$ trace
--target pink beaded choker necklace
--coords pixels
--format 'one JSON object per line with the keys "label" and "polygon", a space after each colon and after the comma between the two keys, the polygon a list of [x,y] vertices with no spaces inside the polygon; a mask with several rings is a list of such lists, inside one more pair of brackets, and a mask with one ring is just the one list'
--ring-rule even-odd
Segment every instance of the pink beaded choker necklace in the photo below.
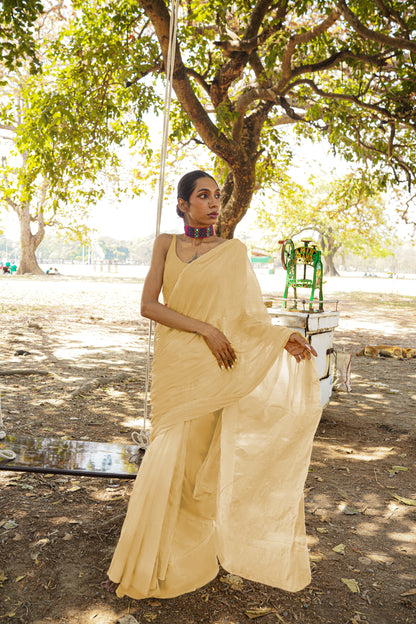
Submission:
{"label": "pink beaded choker necklace", "polygon": [[197,227],[195,228],[189,225],[185,225],[185,235],[192,238],[199,239],[205,238],[209,237],[214,236],[214,228],[212,224],[208,227]]}

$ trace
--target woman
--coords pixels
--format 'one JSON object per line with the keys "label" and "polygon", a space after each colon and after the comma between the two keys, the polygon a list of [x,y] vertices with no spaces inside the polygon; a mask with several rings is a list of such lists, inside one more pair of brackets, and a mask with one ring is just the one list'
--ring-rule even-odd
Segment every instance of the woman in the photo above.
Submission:
{"label": "woman", "polygon": [[[156,240],[150,269],[142,292],[141,315],[158,322],[152,376],[152,438],[135,483],[124,525],[108,574],[119,596],[170,598],[193,590],[212,580],[218,574],[218,561],[229,572],[295,592],[309,583],[310,575],[304,528],[303,491],[314,432],[320,417],[320,391],[316,368],[310,358],[317,353],[301,335],[271,323],[244,245],[238,240],[222,240],[212,231],[220,210],[220,191],[214,179],[200,170],[185,175],[179,183],[177,212],[185,221],[184,235],[161,234]],[[162,289],[165,306],[158,301]]]}

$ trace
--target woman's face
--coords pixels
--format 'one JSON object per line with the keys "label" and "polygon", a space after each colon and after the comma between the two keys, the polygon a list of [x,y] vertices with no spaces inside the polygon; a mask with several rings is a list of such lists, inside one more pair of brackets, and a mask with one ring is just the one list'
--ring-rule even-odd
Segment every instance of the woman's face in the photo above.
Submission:
{"label": "woman's face", "polygon": [[216,223],[220,208],[220,191],[216,182],[212,179],[208,177],[201,177],[196,180],[195,187],[190,197],[188,203],[180,199],[179,206],[186,214],[186,223],[193,227],[207,227]]}

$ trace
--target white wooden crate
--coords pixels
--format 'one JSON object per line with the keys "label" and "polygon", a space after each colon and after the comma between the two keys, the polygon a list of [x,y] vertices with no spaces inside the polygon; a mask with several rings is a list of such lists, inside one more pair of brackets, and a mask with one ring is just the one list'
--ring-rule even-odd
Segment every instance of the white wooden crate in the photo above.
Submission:
{"label": "white wooden crate", "polygon": [[314,347],[318,354],[316,361],[321,387],[321,401],[323,408],[328,404],[332,393],[332,380],[334,368],[333,338],[334,330],[338,324],[339,320],[339,311],[321,312],[304,312],[288,310],[284,310],[272,307],[267,309],[272,319],[273,324],[282,325],[297,331],[309,339],[310,343]]}

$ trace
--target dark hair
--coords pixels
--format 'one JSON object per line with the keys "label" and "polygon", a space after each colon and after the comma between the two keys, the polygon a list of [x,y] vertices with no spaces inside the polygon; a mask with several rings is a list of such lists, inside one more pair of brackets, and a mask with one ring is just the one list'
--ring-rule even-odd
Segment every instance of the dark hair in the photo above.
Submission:
{"label": "dark hair", "polygon": [[[196,185],[196,181],[201,178],[206,177],[210,178],[215,181],[215,179],[209,174],[201,170],[195,170],[184,175],[180,180],[178,184],[177,194],[177,198],[183,199],[184,201],[188,202],[191,195],[194,190]],[[177,204],[176,210],[177,214],[183,219],[185,215]]]}

